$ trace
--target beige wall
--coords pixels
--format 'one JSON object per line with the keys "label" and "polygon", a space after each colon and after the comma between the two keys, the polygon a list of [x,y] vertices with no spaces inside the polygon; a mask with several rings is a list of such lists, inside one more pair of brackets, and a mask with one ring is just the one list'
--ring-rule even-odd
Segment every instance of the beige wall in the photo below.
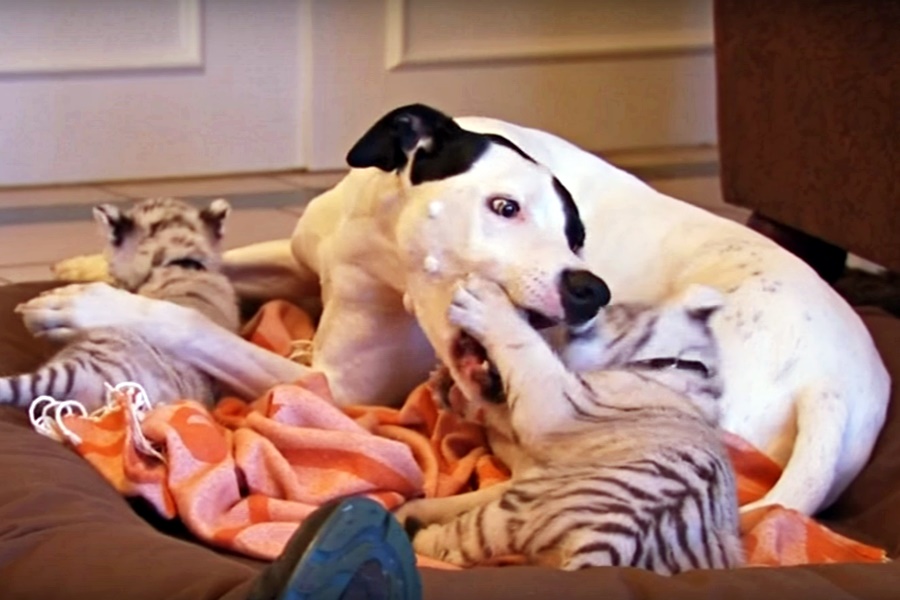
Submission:
{"label": "beige wall", "polygon": [[339,0],[314,2],[311,139],[308,153],[311,168],[339,167],[346,149],[376,116],[400,104],[415,101],[431,102],[453,114],[485,114],[551,130],[593,150],[706,145],[715,143],[714,73],[710,0],[386,0]]}
{"label": "beige wall", "polygon": [[454,114],[486,114],[554,131],[592,150],[663,149],[663,153],[716,143],[710,0],[205,0],[4,0],[0,5],[0,185],[51,183],[300,168],[342,168],[345,151],[374,118],[401,103],[425,101]]}
{"label": "beige wall", "polygon": [[302,152],[301,108],[307,100],[302,57],[300,51],[301,28],[309,25],[308,18],[301,18],[301,4],[296,0],[1,0],[0,5],[0,185],[70,182],[291,168],[307,161]]}

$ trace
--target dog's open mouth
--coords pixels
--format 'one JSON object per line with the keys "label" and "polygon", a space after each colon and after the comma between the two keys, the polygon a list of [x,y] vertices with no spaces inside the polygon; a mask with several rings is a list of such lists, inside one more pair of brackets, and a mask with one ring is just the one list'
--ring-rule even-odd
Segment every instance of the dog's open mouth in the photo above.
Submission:
{"label": "dog's open mouth", "polygon": [[494,363],[490,361],[486,349],[475,338],[462,330],[456,338],[451,349],[451,355],[459,376],[477,386],[483,400],[500,403],[505,401],[502,382],[498,371]]}
{"label": "dog's open mouth", "polygon": [[526,315],[530,325],[537,330],[546,329],[555,325],[559,322],[533,310],[526,310]]}
{"label": "dog's open mouth", "polygon": [[[473,383],[479,388],[482,399],[491,402],[502,403],[506,401],[503,383],[496,365],[491,361],[486,349],[473,337],[462,330],[455,339],[451,349],[451,355],[458,373],[462,378]],[[525,312],[531,326],[538,330],[555,325],[555,321],[534,311]]]}

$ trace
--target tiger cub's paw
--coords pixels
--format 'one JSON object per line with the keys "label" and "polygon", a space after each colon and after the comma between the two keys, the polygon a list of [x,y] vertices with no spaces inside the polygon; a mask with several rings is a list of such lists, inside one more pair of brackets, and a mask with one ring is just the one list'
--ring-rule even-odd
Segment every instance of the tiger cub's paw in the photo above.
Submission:
{"label": "tiger cub's paw", "polygon": [[457,548],[446,545],[447,539],[447,535],[442,526],[438,524],[433,524],[422,529],[416,532],[415,537],[411,538],[414,551],[419,554],[461,567],[470,566],[470,563],[464,557],[461,551]]}
{"label": "tiger cub's paw", "polygon": [[483,344],[486,337],[504,323],[504,317],[511,315],[517,315],[511,301],[501,286],[492,281],[471,275],[456,285],[448,315],[450,322],[467,332]]}

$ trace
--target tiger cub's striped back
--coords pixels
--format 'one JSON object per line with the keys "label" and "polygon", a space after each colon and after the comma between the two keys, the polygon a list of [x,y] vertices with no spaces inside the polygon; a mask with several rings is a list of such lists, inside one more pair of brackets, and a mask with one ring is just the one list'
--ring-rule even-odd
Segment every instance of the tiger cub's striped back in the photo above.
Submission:
{"label": "tiger cub's striped back", "polygon": [[732,468],[715,428],[717,399],[722,390],[718,375],[718,352],[707,322],[722,302],[716,291],[698,287],[659,306],[621,305],[608,307],[596,323],[571,329],[561,359],[516,312],[500,289],[482,282],[473,293],[455,298],[456,322],[483,345],[504,382],[505,403],[481,404],[492,446],[511,467],[514,475],[506,484],[470,494],[471,502],[458,499],[420,500],[401,511],[406,516],[432,523],[415,534],[416,551],[462,565],[477,564],[501,555],[526,555],[532,562],[570,570],[603,565],[634,566],[668,575],[692,569],[735,567],[742,563],[735,484]]}
{"label": "tiger cub's striped back", "polygon": [[[194,309],[222,327],[235,331],[240,326],[235,290],[221,270],[221,242],[224,222],[230,208],[225,200],[217,199],[202,211],[173,198],[155,198],[138,202],[128,210],[122,211],[112,204],[95,207],[94,215],[107,240],[105,252],[115,284],[134,293],[172,302]],[[104,403],[106,395],[105,383],[137,382],[144,386],[152,403],[165,403],[187,398],[212,403],[215,384],[209,377],[173,356],[163,354],[145,339],[131,331],[109,328],[99,328],[81,334],[35,372],[0,379],[0,403],[25,406],[40,395],[79,400],[88,410],[94,410]]]}

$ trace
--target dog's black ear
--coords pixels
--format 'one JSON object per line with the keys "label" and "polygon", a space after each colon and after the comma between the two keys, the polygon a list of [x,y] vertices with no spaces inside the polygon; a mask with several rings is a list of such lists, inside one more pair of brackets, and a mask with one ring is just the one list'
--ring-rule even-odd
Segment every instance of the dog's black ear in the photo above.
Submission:
{"label": "dog's black ear", "polygon": [[348,153],[346,159],[349,166],[356,168],[376,167],[387,172],[395,171],[401,169],[407,164],[410,154],[420,147],[429,147],[436,143],[441,144],[461,134],[462,130],[450,117],[431,107],[420,104],[413,104],[395,109],[376,122],[355,144]]}

